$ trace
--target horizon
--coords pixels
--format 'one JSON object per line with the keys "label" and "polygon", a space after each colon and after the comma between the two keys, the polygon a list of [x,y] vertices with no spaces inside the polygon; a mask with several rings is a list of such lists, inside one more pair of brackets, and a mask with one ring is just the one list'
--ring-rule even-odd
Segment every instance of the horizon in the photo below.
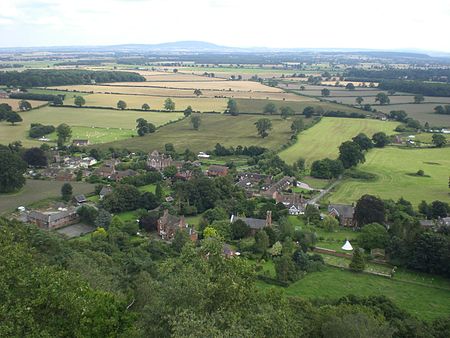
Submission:
{"label": "horizon", "polygon": [[[375,8],[370,8],[370,18],[367,11],[361,12],[359,2],[355,0],[345,0],[337,4],[330,0],[326,0],[318,4],[309,3],[303,4],[290,0],[283,0],[276,6],[270,6],[271,2],[250,0],[243,3],[233,0],[225,2],[215,0],[201,0],[188,4],[178,0],[119,0],[90,2],[86,0],[70,3],[59,0],[3,0],[0,18],[1,48],[41,48],[79,46],[110,46],[128,44],[159,44],[174,41],[206,41],[222,46],[231,46],[235,48],[302,49],[346,49],[396,51],[425,51],[450,53],[450,41],[442,39],[436,32],[448,32],[447,24],[450,20],[450,3],[444,0],[430,0],[427,6],[415,6],[415,2],[380,0]],[[373,19],[382,18],[382,22]]]}

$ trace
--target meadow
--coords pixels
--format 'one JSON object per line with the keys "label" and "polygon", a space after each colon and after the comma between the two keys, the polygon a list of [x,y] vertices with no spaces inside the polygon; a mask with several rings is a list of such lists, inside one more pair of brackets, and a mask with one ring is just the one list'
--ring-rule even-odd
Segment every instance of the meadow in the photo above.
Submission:
{"label": "meadow", "polygon": [[307,274],[304,278],[292,284],[286,288],[277,287],[260,282],[259,285],[265,288],[277,288],[289,296],[296,296],[308,299],[324,298],[325,297],[335,299],[351,294],[359,296],[384,295],[391,299],[401,308],[413,315],[425,320],[430,320],[441,317],[447,316],[450,311],[450,302],[448,302],[450,295],[450,287],[447,282],[443,287],[436,287],[423,283],[416,283],[411,280],[397,279],[396,278],[390,279],[363,273],[354,273],[343,269],[332,267],[326,267],[324,271]]}
{"label": "meadow", "polygon": [[[450,162],[450,148],[408,149],[403,149],[396,147],[388,147],[383,149],[372,149],[366,156],[366,162],[357,167],[362,171],[369,172],[377,175],[377,180],[371,181],[365,181],[349,179],[342,182],[329,196],[330,202],[343,203],[349,203],[357,201],[363,194],[372,194],[385,199],[392,199],[396,200],[402,197],[412,202],[415,207],[423,200],[430,202],[437,200],[450,202],[450,197],[448,185]],[[420,169],[425,171],[425,177],[410,175],[416,173]]]}
{"label": "meadow", "polygon": [[[122,139],[125,134],[129,135],[134,133],[137,118],[144,118],[157,126],[176,120],[184,116],[182,113],[165,113],[138,111],[127,111],[103,109],[75,108],[67,108],[46,106],[46,107],[20,113],[24,121],[13,126],[5,122],[0,123],[0,144],[6,144],[18,140],[22,141],[24,146],[38,146],[41,142],[28,138],[28,132],[31,123],[35,123],[48,124],[56,126],[62,123],[65,123],[73,127],[86,127],[79,129],[75,129],[74,137],[85,138],[90,134],[100,132],[104,135],[103,137],[95,136],[91,142],[99,141],[103,142]],[[105,128],[102,131],[93,128]]]}
{"label": "meadow", "polygon": [[[8,99],[10,98],[5,99],[1,98],[3,99],[0,99],[0,104],[4,104],[3,103],[10,105],[14,111],[19,111],[19,104],[21,100],[15,99]],[[39,107],[47,104],[47,102],[31,100],[26,100],[31,104],[32,108],[34,108]]]}
{"label": "meadow", "polygon": [[325,117],[316,125],[298,134],[298,139],[296,143],[290,147],[280,152],[280,157],[288,163],[291,164],[300,158],[306,159],[308,166],[315,160],[326,158],[336,158],[338,155],[338,149],[342,142],[349,140],[360,133],[365,133],[370,137],[377,132],[382,131],[388,134],[393,134],[395,127],[399,124],[396,122],[388,122],[379,120],[367,119],[333,118]]}
{"label": "meadow", "polygon": [[[39,201],[51,198],[59,198],[61,195],[61,188],[64,182],[56,181],[32,180],[27,180],[25,185],[19,192],[10,194],[0,194],[0,214],[13,211],[20,206],[26,206]],[[79,194],[86,194],[94,191],[94,185],[82,182],[71,182],[74,195]]]}
{"label": "meadow", "polygon": [[282,120],[279,116],[267,116],[271,121],[273,125],[273,129],[269,132],[269,136],[265,138],[258,137],[254,123],[262,116],[252,115],[241,115],[233,117],[228,115],[210,114],[205,114],[201,116],[201,123],[199,131],[193,129],[189,119],[185,119],[176,123],[170,124],[159,129],[153,134],[142,137],[136,137],[122,141],[104,144],[102,147],[111,147],[126,148],[132,150],[151,151],[155,149],[163,150],[166,143],[172,143],[178,151],[183,151],[187,148],[195,152],[209,150],[213,149],[217,142],[227,147],[240,145],[245,146],[254,145],[276,150],[288,141],[291,135],[290,129],[291,121]]}
{"label": "meadow", "polygon": [[428,122],[431,126],[450,126],[450,115],[443,115],[434,113],[434,107],[439,104],[434,103],[424,103],[420,104],[401,104],[391,105],[375,106],[376,109],[385,113],[388,113],[393,110],[403,110],[407,113],[409,117],[418,120],[422,123]]}

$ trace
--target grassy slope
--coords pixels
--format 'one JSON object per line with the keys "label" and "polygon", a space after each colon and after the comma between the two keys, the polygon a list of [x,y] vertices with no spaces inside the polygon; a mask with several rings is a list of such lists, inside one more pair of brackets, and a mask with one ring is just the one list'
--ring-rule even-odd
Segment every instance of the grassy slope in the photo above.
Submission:
{"label": "grassy slope", "polygon": [[[416,205],[422,200],[430,202],[434,200],[439,200],[450,202],[450,198],[448,186],[448,182],[450,163],[450,148],[434,149],[402,149],[391,147],[383,149],[373,149],[366,156],[366,162],[358,167],[362,170],[374,173],[378,175],[378,180],[372,182],[368,182],[353,180],[348,180],[339,185],[336,191],[330,197],[330,201],[344,203],[356,201],[362,195],[367,193],[377,195],[383,198],[387,198],[398,199],[402,196]],[[407,175],[409,173],[415,173],[420,169],[424,170],[426,174],[432,177],[419,177]],[[434,162],[440,164],[430,164],[425,162]]]}
{"label": "grassy slope", "polygon": [[[23,205],[25,206],[35,202],[49,198],[53,198],[60,197],[61,192],[61,188],[64,182],[56,181],[28,180],[25,186],[20,192],[12,194],[0,194],[0,213],[11,211],[18,207]],[[85,194],[94,191],[94,185],[81,182],[70,182],[73,187],[73,191],[74,195],[79,194]]]}
{"label": "grassy slope", "polygon": [[216,143],[220,143],[226,146],[235,146],[240,145],[244,146],[255,145],[266,147],[272,149],[276,149],[289,140],[290,136],[290,129],[291,121],[285,121],[278,117],[272,116],[266,116],[272,120],[273,128],[268,137],[263,139],[257,135],[254,123],[262,116],[248,116],[242,115],[235,117],[224,115],[203,115],[200,130],[196,131],[192,128],[189,119],[165,126],[160,129],[154,134],[142,137],[137,137],[130,139],[103,145],[106,147],[110,146],[135,150],[150,151],[156,149],[162,149],[166,143],[173,143],[176,149],[180,151],[188,148],[193,151],[203,151],[213,149]]}
{"label": "grassy slope", "polygon": [[77,108],[44,107],[21,113],[23,120],[20,124],[13,126],[4,122],[0,124],[0,144],[6,144],[20,139],[25,146],[38,145],[41,143],[27,138],[27,133],[31,123],[37,122],[45,124],[57,125],[61,123],[66,123],[72,126],[88,127],[85,135],[81,132],[73,135],[75,137],[86,138],[90,132],[91,127],[110,128],[118,128],[116,129],[103,129],[104,138],[94,137],[91,142],[99,141],[103,142],[123,138],[123,130],[128,129],[127,134],[133,131],[136,125],[136,119],[141,117],[158,126],[172,120],[176,120],[184,115],[181,113],[163,113],[132,111],[108,110],[97,109]]}
{"label": "grassy slope", "polygon": [[338,154],[338,148],[342,142],[350,139],[360,133],[365,133],[370,137],[376,132],[383,131],[391,135],[398,123],[394,122],[387,122],[378,120],[364,119],[329,118],[324,118],[317,125],[303,132],[298,135],[298,140],[294,145],[279,153],[282,159],[291,164],[300,158],[305,158],[310,165],[313,160],[322,159],[326,157],[332,158],[336,158]]}
{"label": "grassy slope", "polygon": [[[420,318],[427,320],[445,316],[450,312],[450,302],[448,302],[450,295],[450,289],[443,289],[433,288],[426,285],[413,284],[408,282],[365,274],[358,274],[336,268],[327,267],[325,271],[306,275],[303,279],[294,283],[284,290],[287,295],[308,298],[319,298],[323,297],[338,298],[349,294],[353,294],[361,296],[378,295],[384,295],[390,298],[403,309]],[[260,283],[261,286],[269,288],[268,284]]]}

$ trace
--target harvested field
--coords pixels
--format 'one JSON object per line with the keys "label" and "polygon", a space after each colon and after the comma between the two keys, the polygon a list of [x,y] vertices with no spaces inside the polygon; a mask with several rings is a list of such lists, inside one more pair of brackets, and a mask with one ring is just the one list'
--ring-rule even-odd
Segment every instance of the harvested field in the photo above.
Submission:
{"label": "harvested field", "polygon": [[[6,98],[8,99],[0,99],[0,104],[5,103],[11,106],[14,111],[19,111],[19,103],[21,100],[16,99],[12,99]],[[42,106],[47,104],[47,102],[41,101],[29,100],[25,100],[27,101],[31,104],[32,108],[34,108]]]}

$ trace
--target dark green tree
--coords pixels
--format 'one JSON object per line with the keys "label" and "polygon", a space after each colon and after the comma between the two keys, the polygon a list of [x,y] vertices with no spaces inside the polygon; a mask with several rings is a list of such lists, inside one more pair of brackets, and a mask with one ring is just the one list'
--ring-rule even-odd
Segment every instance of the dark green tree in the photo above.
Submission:
{"label": "dark green tree", "polygon": [[269,103],[264,107],[263,112],[264,114],[268,114],[272,115],[273,114],[277,114],[278,110],[275,104],[273,103]]}
{"label": "dark green tree", "polygon": [[237,104],[237,102],[233,99],[229,99],[227,105],[226,113],[227,113],[233,116],[237,116],[239,114],[239,110]]}
{"label": "dark green tree", "polygon": [[174,111],[175,109],[175,105],[174,101],[171,98],[167,98],[164,103],[164,110],[170,111]]}
{"label": "dark green tree", "polygon": [[85,105],[86,101],[85,100],[82,96],[75,96],[74,100],[74,104],[78,107],[82,107],[81,106]]}
{"label": "dark green tree", "polygon": [[365,163],[365,157],[360,147],[356,142],[350,141],[346,141],[340,145],[339,150],[339,156],[338,158],[346,169],[353,167],[360,163]]}
{"label": "dark green tree", "polygon": [[383,132],[377,132],[372,136],[372,140],[374,143],[375,147],[382,148],[386,146],[390,142],[388,136]]}
{"label": "dark green tree", "polygon": [[365,262],[363,254],[360,248],[359,247],[355,247],[353,251],[353,254],[352,259],[349,265],[350,270],[354,271],[355,272],[360,272],[364,271],[365,267]]}
{"label": "dark green tree", "polygon": [[6,193],[15,191],[23,187],[25,183],[25,179],[24,175],[27,167],[26,163],[22,160],[20,156],[16,153],[11,152],[8,148],[4,149],[0,148],[0,193]]}
{"label": "dark green tree", "polygon": [[440,148],[446,145],[447,144],[447,140],[445,136],[441,134],[433,134],[432,138],[432,142],[436,147]]}
{"label": "dark green tree", "polygon": [[263,138],[267,137],[269,135],[268,132],[269,131],[272,129],[272,122],[267,118],[261,118],[263,119],[259,119],[255,124],[258,134],[259,135]]}
{"label": "dark green tree", "polygon": [[360,146],[361,150],[366,151],[374,147],[371,139],[365,134],[364,133],[360,133],[352,139],[352,140]]}
{"label": "dark green tree", "polygon": [[15,123],[21,122],[23,121],[22,117],[16,112],[12,111],[7,113],[6,114],[6,118],[5,120],[10,123],[12,124],[10,125],[15,125]]}
{"label": "dark green tree", "polygon": [[122,110],[126,109],[127,105],[125,101],[121,100],[120,99],[117,103],[117,108]]}
{"label": "dark green tree", "polygon": [[62,186],[61,191],[61,195],[63,200],[67,202],[72,198],[73,190],[73,188],[71,184],[69,183],[64,183]]}
{"label": "dark green tree", "polygon": [[189,117],[193,112],[193,110],[191,106],[189,105],[184,111],[184,115],[185,117]]}
{"label": "dark green tree", "polygon": [[355,207],[354,216],[358,226],[362,227],[367,224],[374,223],[378,223],[382,224],[385,222],[386,212],[384,202],[380,199],[372,195],[365,194],[357,202]]}
{"label": "dark green tree", "polygon": [[190,121],[192,125],[194,130],[199,130],[199,128],[201,124],[201,116],[197,114],[192,116],[191,117]]}

